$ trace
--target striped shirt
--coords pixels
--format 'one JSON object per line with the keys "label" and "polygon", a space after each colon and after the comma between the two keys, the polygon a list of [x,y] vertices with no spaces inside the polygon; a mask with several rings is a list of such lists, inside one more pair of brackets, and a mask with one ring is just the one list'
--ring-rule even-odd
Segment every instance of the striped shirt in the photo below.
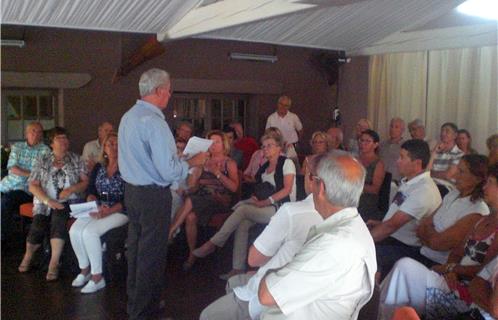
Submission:
{"label": "striped shirt", "polygon": [[452,165],[457,165],[460,160],[464,154],[458,147],[457,145],[453,145],[455,146],[449,151],[437,152],[434,159],[432,170],[435,171],[445,171],[449,169]]}
{"label": "striped shirt", "polygon": [[[26,142],[19,142],[12,145],[7,166],[9,170],[13,167],[16,166],[24,170],[31,171],[34,166],[36,161],[42,156],[49,153],[50,149],[45,144],[41,143],[31,146]],[[28,177],[16,175],[10,172],[7,176],[3,178],[0,184],[0,191],[3,193],[15,190],[20,190],[28,192]]]}

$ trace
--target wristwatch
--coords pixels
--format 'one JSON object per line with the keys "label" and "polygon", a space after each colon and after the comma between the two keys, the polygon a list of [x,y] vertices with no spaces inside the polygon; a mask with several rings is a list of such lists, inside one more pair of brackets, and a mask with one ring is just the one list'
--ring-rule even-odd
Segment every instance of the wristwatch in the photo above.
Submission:
{"label": "wristwatch", "polygon": [[220,179],[221,175],[221,173],[220,173],[215,176],[217,177],[215,178]]}

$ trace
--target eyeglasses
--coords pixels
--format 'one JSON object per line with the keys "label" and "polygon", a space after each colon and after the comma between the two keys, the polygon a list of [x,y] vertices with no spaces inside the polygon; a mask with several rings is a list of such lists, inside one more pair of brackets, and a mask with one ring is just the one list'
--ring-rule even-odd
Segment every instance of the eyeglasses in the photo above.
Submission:
{"label": "eyeglasses", "polygon": [[315,140],[317,141],[312,141],[312,144],[324,144],[327,142],[323,140]]}
{"label": "eyeglasses", "polygon": [[316,181],[320,181],[322,180],[319,176],[315,175],[310,172],[308,175],[309,176],[309,180],[311,181],[315,180]]}

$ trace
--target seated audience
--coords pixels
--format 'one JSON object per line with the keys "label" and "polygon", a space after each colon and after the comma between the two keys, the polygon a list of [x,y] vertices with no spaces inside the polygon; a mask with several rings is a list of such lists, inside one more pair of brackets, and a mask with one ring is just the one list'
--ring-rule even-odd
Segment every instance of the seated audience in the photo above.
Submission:
{"label": "seated audience", "polygon": [[488,149],[489,153],[488,157],[490,166],[495,164],[498,163],[498,134],[494,134],[487,138],[486,142]]}
{"label": "seated audience", "polygon": [[89,142],[87,142],[84,146],[82,154],[82,158],[87,166],[88,172],[90,172],[93,170],[93,166],[97,163],[100,156],[102,152],[103,146],[103,142],[107,134],[113,131],[113,125],[108,122],[104,122],[98,126],[98,138]]}
{"label": "seated audience", "polygon": [[34,196],[33,220],[26,241],[26,251],[22,261],[18,268],[21,273],[29,271],[34,253],[42,244],[45,234],[49,231],[51,251],[51,256],[46,277],[46,281],[53,281],[58,279],[59,269],[59,261],[67,236],[66,223],[69,217],[69,204],[81,202],[83,198],[82,193],[87,189],[88,179],[86,172],[86,166],[80,157],[74,153],[69,151],[69,142],[65,128],[56,127],[51,130],[49,136],[52,152],[44,155],[37,161],[31,172],[29,179],[29,190]]}
{"label": "seated audience", "polygon": [[[470,308],[469,314],[474,318],[488,320],[498,319],[498,257],[495,257],[492,261],[485,266],[471,282],[469,286],[470,295],[473,302]],[[479,318],[480,315],[483,318]]]}
{"label": "seated audience", "polygon": [[376,245],[377,260],[379,275],[381,277],[386,275],[397,260],[406,256],[418,256],[421,244],[420,240],[416,234],[416,228],[419,221],[427,215],[435,211],[441,203],[441,195],[426,169],[430,156],[430,152],[426,142],[416,139],[412,139],[403,143],[397,163],[400,174],[405,177],[401,182],[400,186],[383,220],[384,221],[370,220],[366,223],[371,229],[371,233]]}
{"label": "seated audience", "polygon": [[345,150],[343,143],[343,132],[341,128],[337,127],[332,127],[327,130],[327,134],[329,135],[329,149],[332,150],[337,149],[341,150]]}
{"label": "seated audience", "polygon": [[223,275],[223,278],[228,278],[233,275],[243,273],[247,256],[248,240],[250,227],[257,223],[263,224],[267,224],[274,215],[278,207],[284,203],[296,200],[296,189],[295,180],[296,170],[293,161],[281,155],[284,145],[281,134],[269,133],[261,137],[262,147],[265,157],[268,161],[260,168],[256,176],[256,181],[259,185],[263,183],[270,184],[274,189],[274,193],[270,195],[265,199],[259,199],[253,196],[252,198],[237,205],[235,211],[230,215],[221,228],[213,237],[199,248],[194,251],[194,255],[201,258],[205,257],[215,251],[216,247],[223,247],[225,243],[233,232],[235,232],[233,252],[233,268],[227,275]]}
{"label": "seated audience", "polygon": [[25,133],[26,141],[14,143],[11,148],[7,164],[8,174],[0,181],[1,201],[1,237],[2,241],[6,240],[12,234],[14,227],[14,222],[13,218],[17,215],[21,204],[32,202],[33,198],[28,189],[28,178],[36,162],[42,156],[50,152],[49,147],[42,143],[43,131],[42,125],[38,122],[32,122],[26,126]]}
{"label": "seated audience", "polygon": [[252,137],[244,135],[244,131],[241,122],[233,122],[229,125],[236,131],[236,139],[234,143],[234,147],[239,150],[243,151],[243,162],[242,169],[244,170],[248,167],[252,154],[258,150],[259,150],[259,146],[256,140]]}
{"label": "seated audience", "polygon": [[435,264],[444,264],[447,260],[450,251],[457,246],[472,227],[482,216],[489,214],[489,210],[483,199],[483,187],[486,181],[487,175],[487,157],[480,155],[473,154],[471,155],[466,155],[460,160],[455,177],[455,190],[451,191],[444,197],[441,205],[436,212],[422,219],[417,229],[417,235],[423,245],[420,252],[422,256],[416,259],[428,267],[432,267]]}
{"label": "seated audience", "polygon": [[405,125],[404,121],[400,118],[394,118],[390,120],[389,135],[389,139],[382,142],[379,147],[379,155],[385,166],[385,171],[392,173],[392,181],[399,182],[402,177],[398,171],[397,162],[400,152],[401,146],[405,140],[404,141],[403,136],[405,129]]}
{"label": "seated audience", "polygon": [[194,131],[194,127],[190,122],[186,121],[181,121],[177,126],[175,132],[175,138],[179,138],[188,142],[188,141],[192,136]]}
{"label": "seated audience", "polygon": [[457,134],[456,143],[458,147],[465,155],[468,154],[477,154],[477,151],[472,148],[472,139],[470,133],[465,129],[459,129]]}
{"label": "seated audience", "polygon": [[229,126],[225,126],[223,129],[223,132],[227,138],[230,149],[230,155],[229,153],[230,158],[234,160],[236,162],[238,170],[242,170],[243,164],[243,152],[240,150],[234,147],[234,142],[236,137],[236,133],[235,129]]}
{"label": "seated audience", "polygon": [[360,135],[359,144],[359,160],[366,170],[366,174],[365,183],[362,194],[359,201],[358,210],[364,221],[372,220],[382,220],[382,214],[378,208],[379,192],[384,179],[385,173],[384,165],[377,154],[380,139],[377,133],[373,130],[367,129]]}
{"label": "seated audience", "polygon": [[109,132],[103,142],[103,151],[90,176],[87,193],[87,201],[99,201],[98,211],[91,213],[89,217],[76,219],[69,232],[70,240],[81,270],[72,283],[73,287],[85,286],[81,289],[81,293],[92,293],[102,289],[107,285],[102,275],[102,245],[100,237],[110,230],[125,225],[128,221],[123,205],[124,193],[124,182],[120,174],[118,166],[118,142],[117,133]]}
{"label": "seated audience", "polygon": [[209,149],[210,157],[202,167],[196,167],[191,174],[194,181],[193,186],[189,191],[189,195],[185,198],[184,203],[177,213],[174,220],[169,229],[169,239],[171,240],[177,229],[185,222],[186,224],[185,228],[189,250],[189,256],[187,260],[184,264],[184,270],[190,270],[194,263],[196,258],[192,253],[195,248],[197,241],[198,224],[203,225],[207,225],[212,215],[216,213],[229,211],[235,194],[239,186],[239,178],[236,163],[228,156],[230,149],[227,138],[222,131],[215,130],[207,133],[207,138],[212,140],[213,142]]}
{"label": "seated audience", "polygon": [[374,243],[356,208],[363,188],[365,173],[364,168],[350,155],[338,151],[334,151],[318,163],[316,176],[312,176],[314,207],[325,220],[311,229],[303,247],[289,263],[275,270],[269,270],[260,282],[258,293],[260,303],[270,308],[263,312],[261,319],[356,319],[360,310],[371,298],[374,288],[374,276],[376,268]]}
{"label": "seated audience", "polygon": [[303,162],[301,170],[301,174],[307,174],[307,166],[309,161],[314,157],[318,155],[324,154],[328,152],[330,144],[330,138],[327,133],[320,131],[315,131],[312,135],[310,142],[312,149],[312,154],[307,156]]}
{"label": "seated audience", "polygon": [[411,122],[408,125],[409,132],[413,140],[414,139],[418,139],[426,141],[428,143],[430,150],[433,150],[437,143],[437,141],[433,139],[430,139],[426,137],[425,126],[421,119],[416,119]]}
{"label": "seated audience", "polygon": [[289,262],[300,249],[306,240],[309,231],[311,227],[323,221],[322,217],[315,209],[313,201],[312,188],[315,184],[312,181],[312,176],[316,174],[315,165],[322,156],[316,156],[309,164],[310,173],[305,177],[305,189],[308,196],[304,201],[285,203],[276,213],[268,225],[249,249],[248,262],[252,267],[259,267],[257,273],[247,273],[234,276],[227,280],[227,294],[212,303],[201,312],[200,319],[224,319],[231,320],[258,319],[264,307],[259,303],[257,290],[261,279],[268,270],[282,267]]}
{"label": "seated audience", "polygon": [[419,314],[424,315],[424,319],[452,319],[459,313],[468,311],[471,302],[468,290],[468,280],[474,278],[484,265],[492,260],[498,254],[498,165],[491,168],[487,182],[484,188],[484,196],[491,212],[488,216],[482,217],[473,227],[460,245],[452,250],[445,264],[435,266],[430,270],[420,263],[412,259],[406,258],[399,260],[381,285],[381,319],[388,319],[392,309],[401,305],[409,305],[415,308]]}
{"label": "seated audience", "polygon": [[437,182],[451,189],[455,174],[457,169],[457,165],[464,153],[460,150],[456,144],[456,141],[458,129],[454,123],[446,123],[441,126],[440,140],[435,149],[432,150],[429,168],[431,169],[431,176],[436,179]]}
{"label": "seated audience", "polygon": [[356,158],[359,154],[359,150],[358,139],[359,139],[362,132],[368,129],[373,129],[371,122],[367,119],[361,118],[357,123],[355,127],[355,136],[349,140],[349,142],[347,150]]}

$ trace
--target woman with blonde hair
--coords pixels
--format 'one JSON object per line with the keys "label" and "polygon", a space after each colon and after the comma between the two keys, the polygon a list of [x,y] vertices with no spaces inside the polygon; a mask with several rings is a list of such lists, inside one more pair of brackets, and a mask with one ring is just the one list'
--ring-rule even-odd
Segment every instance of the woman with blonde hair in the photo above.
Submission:
{"label": "woman with blonde hair", "polygon": [[103,149],[98,162],[94,167],[91,174],[87,192],[87,201],[99,201],[98,211],[90,213],[90,217],[78,218],[69,231],[70,239],[81,270],[72,283],[73,287],[85,286],[81,289],[81,293],[92,293],[102,289],[106,286],[105,280],[102,275],[102,246],[100,237],[112,229],[120,227],[126,224],[128,220],[123,204],[124,196],[124,182],[118,169],[118,136],[116,132],[110,132],[103,141]]}
{"label": "woman with blonde hair", "polygon": [[301,170],[301,174],[306,175],[307,171],[308,164],[311,159],[317,155],[324,154],[328,152],[330,148],[330,136],[325,132],[319,131],[315,131],[312,135],[310,142],[312,149],[312,154],[307,156],[303,162]]}
{"label": "woman with blonde hair", "polygon": [[225,212],[229,211],[234,197],[233,197],[239,186],[239,179],[237,165],[235,161],[228,156],[230,152],[230,146],[227,137],[222,131],[216,130],[207,133],[207,138],[213,141],[209,149],[210,157],[202,167],[196,167],[190,176],[188,184],[193,187],[188,188],[190,195],[185,198],[184,203],[177,212],[174,220],[169,229],[169,239],[171,240],[176,230],[185,222],[186,237],[189,249],[189,256],[183,267],[185,271],[189,270],[193,265],[196,258],[192,253],[195,248],[197,241],[198,224],[203,225],[207,225],[212,215],[219,212]]}

